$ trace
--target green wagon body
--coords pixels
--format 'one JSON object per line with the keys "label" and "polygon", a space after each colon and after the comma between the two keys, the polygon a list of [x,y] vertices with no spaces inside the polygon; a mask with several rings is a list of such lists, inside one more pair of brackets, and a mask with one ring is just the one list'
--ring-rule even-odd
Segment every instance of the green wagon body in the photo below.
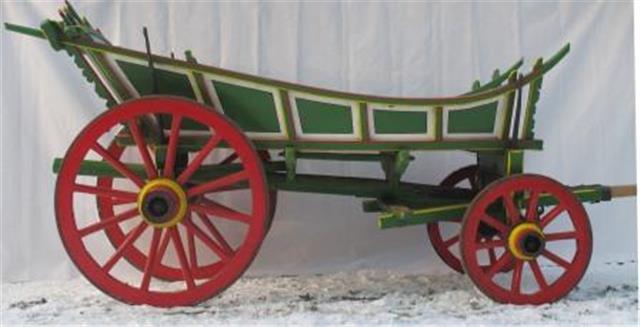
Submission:
{"label": "green wagon body", "polygon": [[[156,71],[157,87],[155,93],[185,97],[207,104],[222,112],[239,125],[260,149],[281,149],[289,146],[298,149],[369,151],[384,151],[437,149],[501,150],[507,147],[530,149],[541,149],[541,142],[533,138],[533,118],[542,76],[561,60],[569,50],[568,45],[544,63],[540,59],[530,73],[516,81],[516,71],[522,65],[521,60],[501,74],[497,70],[492,80],[482,86],[474,84],[474,91],[460,96],[436,98],[404,98],[375,96],[328,90],[269,79],[198,64],[189,52],[186,61],[153,55],[152,60]],[[86,22],[68,24],[49,21],[43,24],[41,31],[6,25],[10,29],[49,39],[54,47],[70,54],[110,107],[126,100],[152,94],[153,77],[146,53],[113,46]],[[534,90],[524,106],[522,129],[515,143],[509,141],[514,105],[513,97],[518,88],[532,84]],[[184,130],[195,126],[184,126]]]}
{"label": "green wagon body", "polygon": [[[520,60],[503,72],[496,70],[488,82],[475,81],[470,92],[458,96],[429,98],[386,97],[335,91],[265,78],[200,64],[189,50],[185,54],[185,61],[114,46],[86,20],[67,15],[62,22],[45,21],[38,30],[6,23],[10,30],[49,40],[54,49],[66,51],[109,107],[138,97],[159,94],[188,98],[207,105],[223,113],[238,125],[252,141],[257,149],[283,150],[284,162],[274,162],[266,167],[270,185],[282,190],[350,195],[377,200],[363,203],[365,211],[383,211],[379,224],[381,228],[419,224],[452,216],[459,217],[460,205],[465,206],[474,196],[468,192],[445,192],[437,186],[419,185],[400,181],[409,161],[413,159],[407,152],[419,150],[465,150],[476,152],[486,183],[499,177],[523,172],[524,150],[541,150],[543,144],[534,134],[535,112],[544,75],[563,59],[570,49],[569,43],[547,60],[538,59],[529,73],[517,75],[524,61]],[[313,159],[381,161],[387,180],[371,180],[359,178],[295,175],[295,164],[297,159]],[[193,132],[193,136],[179,145],[183,151],[197,151],[209,138],[195,122],[184,122],[180,130]],[[87,162],[84,170],[87,175],[119,175],[104,162]],[[591,201],[608,200],[607,190],[598,185],[587,188],[596,196],[587,197]],[[518,118],[516,94],[523,89],[529,89]],[[198,172],[203,176],[216,176],[216,169],[212,167]],[[120,137],[121,143],[131,145],[134,141],[124,132]],[[405,206],[410,209],[400,212],[389,209],[388,204]],[[162,121],[161,128],[168,129],[171,121]],[[54,169],[58,169],[62,159],[57,159]]]}

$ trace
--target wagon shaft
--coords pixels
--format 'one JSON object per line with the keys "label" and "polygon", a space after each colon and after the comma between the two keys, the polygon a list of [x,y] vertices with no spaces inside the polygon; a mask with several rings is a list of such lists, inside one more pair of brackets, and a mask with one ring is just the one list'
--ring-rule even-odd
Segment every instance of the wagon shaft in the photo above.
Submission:
{"label": "wagon shaft", "polygon": [[[379,217],[378,224],[381,229],[417,225],[440,221],[459,221],[463,216],[469,205],[469,203],[455,205],[436,207],[398,212],[388,212],[384,213]],[[579,201],[585,203],[596,203],[604,201],[609,201],[614,198],[636,196],[636,185],[609,186],[597,185],[584,185],[569,187],[570,191],[574,194]],[[557,200],[545,194],[541,194],[539,201],[540,206],[547,207],[552,206],[557,204]]]}

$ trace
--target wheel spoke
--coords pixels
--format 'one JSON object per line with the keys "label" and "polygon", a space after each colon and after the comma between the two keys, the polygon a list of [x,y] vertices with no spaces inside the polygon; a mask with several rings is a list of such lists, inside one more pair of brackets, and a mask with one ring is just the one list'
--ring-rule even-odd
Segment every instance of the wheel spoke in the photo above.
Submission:
{"label": "wheel spoke", "polygon": [[571,264],[571,263],[567,261],[555,254],[546,249],[544,249],[542,253],[542,255],[551,261],[564,268],[568,270],[570,268]]}
{"label": "wheel spoke", "polygon": [[156,167],[152,160],[147,147],[145,140],[138,127],[136,120],[133,119],[128,122],[129,129],[138,149],[139,153],[143,160],[145,169],[148,179],[155,179],[157,176]]}
{"label": "wheel spoke", "polygon": [[197,237],[218,256],[223,261],[229,260],[234,253],[233,252],[229,252],[222,248],[216,243],[197,226],[190,221],[183,221],[183,223],[187,229],[192,231],[196,237]]}
{"label": "wheel spoke", "polygon": [[97,153],[115,169],[119,172],[124,176],[128,178],[135,184],[139,187],[144,187],[144,181],[124,164],[116,158],[109,153],[106,149],[96,142],[93,145],[91,149]]}
{"label": "wheel spoke", "polygon": [[545,234],[545,241],[549,241],[564,240],[573,239],[577,238],[577,234],[574,230],[570,232],[565,232],[551,233]]}
{"label": "wheel spoke", "polygon": [[246,214],[242,213],[218,203],[210,200],[203,200],[201,204],[194,204],[191,206],[194,211],[210,215],[217,217],[240,222],[247,224],[251,223],[252,217]]}
{"label": "wheel spoke", "polygon": [[469,176],[468,179],[470,186],[472,190],[479,190],[479,187],[477,179],[475,175],[471,175],[473,176]]}
{"label": "wheel spoke", "polygon": [[236,160],[238,157],[237,153],[235,152],[228,156],[218,164],[220,165],[224,165],[229,164]]}
{"label": "wheel spoke", "polygon": [[476,242],[476,247],[478,250],[483,249],[493,249],[497,247],[504,247],[505,245],[503,239],[498,239],[500,240],[489,240],[482,242]]}
{"label": "wheel spoke", "polygon": [[232,254],[233,250],[221,233],[215,226],[211,220],[205,215],[200,213],[196,213],[207,229],[210,233],[216,240],[223,249],[225,251]]}
{"label": "wheel spoke", "polygon": [[130,231],[127,235],[125,239],[117,249],[115,253],[109,258],[102,268],[107,272],[111,270],[113,267],[123,255],[126,250],[134,243],[145,230],[148,226],[145,221],[141,221],[132,231]]}
{"label": "wheel spoke", "polygon": [[107,218],[103,219],[96,223],[82,228],[78,232],[82,238],[88,235],[103,229],[107,227],[127,220],[138,216],[139,212],[137,208],[134,208]]}
{"label": "wheel spoke", "polygon": [[148,291],[150,283],[153,268],[155,267],[155,262],[159,247],[160,239],[163,232],[163,229],[154,228],[153,233],[152,240],[148,251],[147,258],[144,269],[143,276],[140,288],[144,291]]}
{"label": "wheel spoke", "polygon": [[513,200],[512,196],[509,194],[505,194],[502,196],[502,200],[507,214],[508,220],[510,220],[512,225],[513,225],[517,224],[520,220],[520,213],[518,209]]}
{"label": "wheel spoke", "polygon": [[481,217],[481,221],[493,228],[499,231],[503,235],[507,233],[508,229],[506,225],[496,218],[485,214]]}
{"label": "wheel spoke", "polygon": [[137,194],[132,192],[117,190],[110,188],[101,187],[97,186],[92,186],[81,184],[74,184],[74,191],[82,193],[93,194],[97,196],[108,197],[118,200],[134,202],[137,200]]}
{"label": "wheel spoke", "polygon": [[129,199],[125,200],[121,199],[111,199],[111,203],[110,204],[114,206],[129,204],[135,203],[136,201],[136,199]]}
{"label": "wheel spoke", "polygon": [[180,129],[180,125],[182,120],[182,116],[178,115],[173,115],[167,151],[163,172],[163,177],[170,178],[174,177],[174,168],[176,160],[177,154],[177,149],[179,137]]}
{"label": "wheel spoke", "polygon": [[520,292],[521,287],[522,273],[524,264],[523,261],[519,260],[515,260],[515,266],[513,272],[511,286],[511,292],[517,294],[521,293]]}
{"label": "wheel spoke", "polygon": [[161,264],[169,244],[169,242],[171,239],[170,235],[167,230],[163,235],[161,239],[156,259],[153,265],[155,271],[155,269]]}
{"label": "wheel spoke", "polygon": [[565,210],[565,207],[561,204],[559,204],[550,211],[541,219],[540,224],[543,229],[548,225]]}
{"label": "wheel spoke", "polygon": [[533,222],[536,218],[539,199],[539,193],[541,193],[537,190],[533,190],[531,193],[528,201],[528,205],[526,213],[526,220],[529,221]]}
{"label": "wheel spoke", "polygon": [[535,279],[537,283],[540,288],[540,290],[542,290],[548,287],[547,283],[539,265],[536,259],[531,261],[529,261],[529,264],[533,273]]}
{"label": "wheel spoke", "polygon": [[487,248],[489,260],[491,265],[495,264],[495,263],[497,260],[496,255],[495,248],[491,247],[493,248]]}
{"label": "wheel spoke", "polygon": [[202,149],[198,153],[191,163],[187,167],[180,175],[177,180],[181,184],[186,183],[193,174],[201,165],[204,160],[219,143],[221,141],[221,137],[218,135],[213,135]]}
{"label": "wheel spoke", "polygon": [[182,241],[180,235],[178,228],[174,226],[170,228],[168,232],[170,233],[180,264],[183,275],[188,289],[192,289],[196,286],[189,266]]}
{"label": "wheel spoke", "polygon": [[[187,230],[188,251],[189,257],[189,263],[193,270],[194,269],[198,267],[197,254],[195,243],[195,237],[192,231],[191,230]],[[188,216],[190,217],[185,217],[188,219],[192,219],[191,215]]]}
{"label": "wheel spoke", "polygon": [[495,274],[503,269],[511,260],[510,255],[508,252],[504,252],[498,260],[493,264],[489,266],[486,272],[486,273],[491,280]]}
{"label": "wheel spoke", "polygon": [[456,235],[443,242],[443,243],[446,249],[450,247],[454,244],[458,242],[460,237],[459,234]]}
{"label": "wheel spoke", "polygon": [[249,177],[247,171],[240,171],[208,182],[198,185],[188,189],[187,193],[190,197],[198,195],[205,193],[211,192],[224,187],[233,185],[237,183],[245,180]]}

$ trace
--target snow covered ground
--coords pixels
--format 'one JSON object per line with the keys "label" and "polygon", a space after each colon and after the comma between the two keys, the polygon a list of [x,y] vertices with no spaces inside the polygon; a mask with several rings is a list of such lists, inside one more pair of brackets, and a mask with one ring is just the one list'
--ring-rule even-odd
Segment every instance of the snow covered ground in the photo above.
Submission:
{"label": "snow covered ground", "polygon": [[244,277],[220,296],[194,307],[166,309],[122,304],[101,293],[84,280],[18,283],[2,283],[1,313],[3,325],[42,324],[210,324],[287,324],[291,325],[362,324],[433,324],[447,323],[490,324],[618,324],[638,325],[638,304],[637,261],[630,260],[625,262],[611,262],[593,263],[579,287],[566,298],[554,304],[535,307],[527,306],[499,305],[486,298],[476,290],[465,276],[454,274],[405,274],[371,270],[307,276]]}

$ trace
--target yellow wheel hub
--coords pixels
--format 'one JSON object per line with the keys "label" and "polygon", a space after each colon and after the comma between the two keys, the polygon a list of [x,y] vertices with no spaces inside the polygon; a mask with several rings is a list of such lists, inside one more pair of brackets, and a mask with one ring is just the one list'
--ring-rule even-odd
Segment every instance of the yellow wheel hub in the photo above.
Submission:
{"label": "yellow wheel hub", "polygon": [[186,194],[181,186],[173,180],[161,178],[148,181],[140,191],[137,200],[137,206],[140,213],[149,224],[157,228],[162,228],[174,226],[181,222],[186,213],[188,204]]}
{"label": "yellow wheel hub", "polygon": [[536,224],[528,222],[524,222],[514,227],[509,234],[508,239],[508,248],[515,257],[522,260],[534,260],[544,249],[545,241],[542,229]]}

